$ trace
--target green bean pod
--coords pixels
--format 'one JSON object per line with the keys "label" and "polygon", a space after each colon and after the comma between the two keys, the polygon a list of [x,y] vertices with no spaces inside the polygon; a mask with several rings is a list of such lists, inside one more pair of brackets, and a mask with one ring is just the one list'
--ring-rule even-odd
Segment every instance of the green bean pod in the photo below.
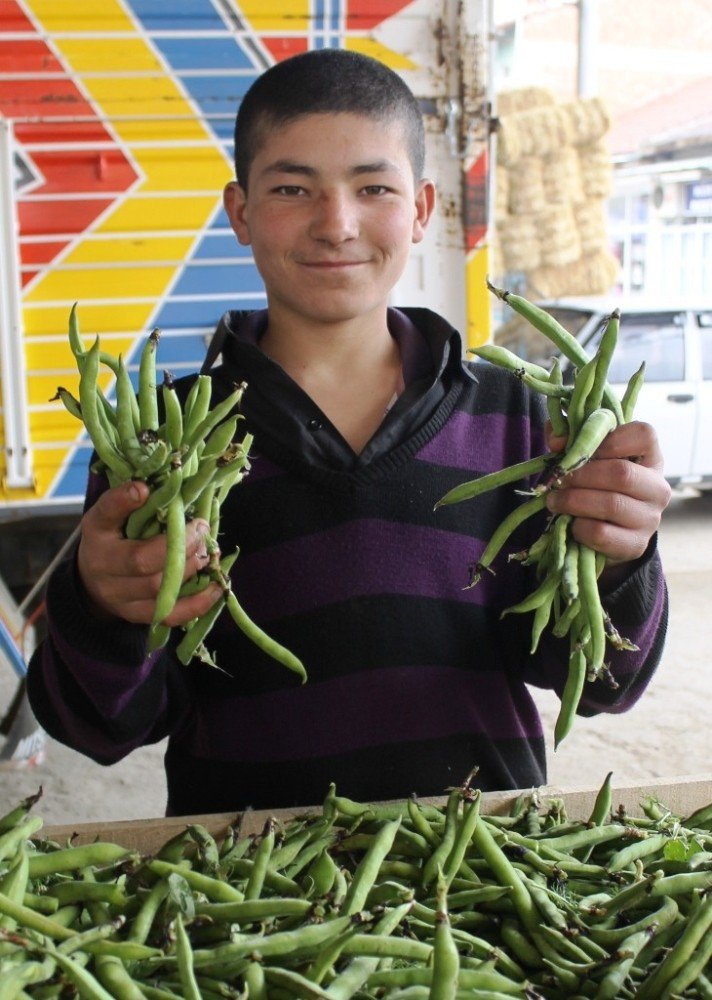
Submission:
{"label": "green bean pod", "polygon": [[183,442],[183,412],[175,388],[172,374],[168,371],[164,371],[163,375],[162,394],[165,416],[165,436],[171,451],[179,451]]}
{"label": "green bean pod", "polygon": [[59,386],[54,397],[49,398],[50,403],[57,400],[61,401],[67,411],[77,419],[82,420],[82,416],[81,407],[78,399],[65,387]]}
{"label": "green bean pod", "polygon": [[605,656],[605,630],[603,620],[603,614],[597,582],[596,552],[585,546],[581,546],[579,554],[579,590],[583,609],[585,610],[591,631],[592,650],[590,660],[588,664],[588,676],[594,679],[598,677],[603,669]]}
{"label": "green bean pod", "polygon": [[615,417],[611,410],[604,408],[597,408],[585,420],[573,442],[569,445],[552,472],[552,477],[548,484],[537,488],[544,491],[556,487],[566,474],[573,471],[587,463],[608,435],[615,427]]}
{"label": "green bean pod", "polygon": [[[9,868],[0,881],[0,893],[12,902],[22,905],[28,905],[25,899],[29,873],[29,866],[28,853],[22,844],[18,849]],[[0,928],[11,931],[15,929],[17,921],[11,916],[3,913],[0,917]]]}
{"label": "green bean pod", "polygon": [[493,534],[480,558],[473,567],[469,583],[465,589],[476,585],[479,581],[484,570],[492,571],[491,564],[515,529],[530,517],[546,509],[546,501],[544,495],[538,495],[519,505],[503,520]]}
{"label": "green bean pod", "polygon": [[210,457],[217,457],[223,454],[233,442],[238,423],[241,418],[238,414],[224,421],[214,428],[206,440],[202,456],[203,459]]}
{"label": "green bean pod", "polygon": [[166,515],[166,558],[159,590],[156,599],[152,623],[156,625],[164,621],[175,605],[183,580],[183,574],[185,567],[186,526],[184,509],[182,499],[179,492],[168,505]]}
{"label": "green bean pod", "polygon": [[181,488],[181,493],[184,506],[186,510],[192,507],[211,483],[217,470],[218,456],[210,456],[202,459],[196,473],[184,479]]}
{"label": "green bean pod", "polygon": [[479,819],[481,797],[478,789],[470,801],[465,804],[462,819],[456,834],[452,848],[447,857],[443,869],[439,871],[438,880],[438,890],[445,894],[460,870],[465,858],[466,851],[469,845],[474,828]]}
{"label": "green bean pod", "polygon": [[571,444],[578,434],[586,418],[587,412],[587,402],[595,377],[598,357],[594,357],[576,372],[573,389],[567,408],[567,420],[569,427],[569,438],[567,446]]}
{"label": "green bean pod", "polygon": [[139,367],[138,402],[139,408],[140,426],[142,431],[158,432],[159,423],[156,372],[156,353],[160,332],[156,327],[148,337],[141,352]]}
{"label": "green bean pod", "polygon": [[558,453],[552,452],[518,463],[502,470],[484,475],[476,479],[461,484],[448,491],[434,506],[434,511],[442,506],[461,502],[470,499],[490,490],[544,472],[551,462],[556,460]]}
{"label": "green bean pod", "polygon": [[621,400],[621,405],[623,413],[623,421],[627,423],[632,419],[634,408],[644,381],[646,364],[644,360],[638,369],[631,377],[628,382]]}
{"label": "green bean pod", "polygon": [[131,478],[133,470],[116,448],[108,434],[100,416],[98,400],[99,348],[99,339],[97,338],[89,352],[85,356],[85,363],[81,374],[79,388],[79,399],[83,422],[89,434],[96,452],[101,462],[123,481]]}
{"label": "green bean pod", "polygon": [[180,662],[186,665],[197,655],[203,652],[202,645],[207,635],[226,605],[226,599],[223,595],[203,615],[196,619],[187,626],[184,636],[176,648],[176,655]]}
{"label": "green bean pod", "polygon": [[212,379],[207,375],[198,375],[189,392],[184,405],[183,432],[183,444],[187,443],[188,439],[193,437],[196,428],[208,414],[212,391]]}
{"label": "green bean pod", "polygon": [[0,860],[15,854],[25,840],[29,839],[33,833],[37,832],[42,827],[43,823],[42,818],[35,816],[27,816],[24,820],[0,835]]}
{"label": "green bean pod", "polygon": [[118,357],[118,370],[116,380],[116,426],[123,455],[130,460],[135,467],[135,459],[140,459],[145,453],[139,443],[133,412],[133,404],[135,400],[135,396],[128,372],[121,356]]}
{"label": "green bean pod", "polygon": [[303,684],[306,680],[306,671],[301,661],[289,650],[284,647],[269,636],[251,620],[241,607],[234,593],[231,589],[227,595],[227,607],[233,619],[243,633],[268,655],[299,675]]}
{"label": "green bean pod", "polygon": [[193,962],[193,953],[190,941],[184,925],[182,915],[179,911],[174,922],[175,936],[175,947],[182,992],[182,996],[187,1000],[203,1000],[202,994],[197,982]]}
{"label": "green bean pod", "polygon": [[596,361],[594,379],[589,393],[585,403],[585,411],[586,415],[603,405],[603,396],[607,381],[608,373],[617,342],[620,323],[620,313],[619,309],[614,309],[607,320],[596,355]]}
{"label": "green bean pod", "polygon": [[369,891],[373,884],[383,861],[390,850],[401,823],[400,819],[385,822],[374,839],[370,847],[357,867],[343,903],[340,910],[343,915],[351,915],[362,909]]}
{"label": "green bean pod", "polygon": [[601,826],[606,820],[610,814],[612,802],[612,783],[613,771],[607,773],[602,785],[597,794],[588,822],[588,826]]}
{"label": "green bean pod", "polygon": [[549,380],[549,374],[545,368],[539,365],[518,357],[515,353],[500,345],[494,344],[485,344],[477,347],[468,349],[468,353],[473,354],[483,360],[505,369],[521,377],[527,375],[542,381]]}
{"label": "green bean pod", "polygon": [[231,411],[238,406],[247,384],[243,383],[238,386],[224,399],[209,411],[203,419],[193,427],[186,428],[184,442],[190,449],[194,449],[200,441],[204,440],[215,427],[231,415]]}
{"label": "green bean pod", "polygon": [[556,572],[548,575],[535,590],[525,597],[522,601],[503,610],[500,615],[500,619],[511,613],[524,613],[535,610],[546,604],[550,607],[550,603],[561,581],[561,572]]}
{"label": "green bean pod", "polygon": [[562,570],[562,593],[568,605],[576,601],[579,595],[578,566],[578,562],[580,554],[580,545],[571,537],[567,543]]}
{"label": "green bean pod", "polygon": [[677,942],[662,960],[642,982],[636,994],[638,1000],[653,1000],[662,996],[669,984],[685,967],[712,926],[712,895],[708,895],[687,922]]}
{"label": "green bean pod", "polygon": [[[496,287],[488,281],[487,286],[496,297],[505,302],[524,318],[528,320],[532,326],[554,343],[557,348],[578,367],[583,367],[590,359],[581,344],[557,321],[543,309],[526,300],[525,298]],[[604,404],[615,412],[618,424],[623,422],[622,412],[620,402],[608,384],[604,390]]]}
{"label": "green bean pod", "polygon": [[145,528],[163,512],[165,512],[172,501],[179,494],[182,482],[182,468],[178,466],[170,469],[163,483],[152,490],[143,506],[133,511],[127,520],[124,529],[125,536],[130,539],[137,539],[142,537]]}
{"label": "green bean pod", "polygon": [[712,930],[708,930],[705,934],[695,952],[692,956],[668,982],[661,996],[661,1000],[669,1000],[673,997],[682,996],[688,988],[697,983],[699,978],[712,961]]}
{"label": "green bean pod", "polygon": [[[447,905],[447,882],[439,877],[437,885],[437,905],[433,949],[432,981],[429,995],[431,1000],[455,1000],[460,969],[460,958],[457,946],[452,936]],[[472,804],[471,812],[475,810],[475,823],[479,814],[479,802]]]}
{"label": "green bean pod", "polygon": [[[563,437],[568,437],[570,428],[566,414],[562,404],[561,398],[553,395],[547,395],[546,399],[547,411],[553,433],[558,436]],[[552,366],[548,376],[548,380],[552,385],[559,386],[563,385],[563,379],[560,362],[558,358],[554,358]]]}

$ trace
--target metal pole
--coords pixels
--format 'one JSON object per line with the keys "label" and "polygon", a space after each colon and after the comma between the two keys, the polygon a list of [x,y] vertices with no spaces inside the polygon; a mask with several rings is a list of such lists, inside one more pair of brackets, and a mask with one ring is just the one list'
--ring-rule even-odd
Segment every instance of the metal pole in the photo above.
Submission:
{"label": "metal pole", "polygon": [[578,0],[578,47],[577,92],[579,97],[591,97],[598,94],[598,61],[599,19],[598,0]]}
{"label": "metal pole", "polygon": [[26,370],[22,333],[18,249],[18,229],[14,202],[13,161],[14,142],[12,124],[9,120],[0,117],[0,384],[2,388],[2,404],[4,431],[5,471],[5,487],[10,488],[33,488],[34,482],[30,446]]}

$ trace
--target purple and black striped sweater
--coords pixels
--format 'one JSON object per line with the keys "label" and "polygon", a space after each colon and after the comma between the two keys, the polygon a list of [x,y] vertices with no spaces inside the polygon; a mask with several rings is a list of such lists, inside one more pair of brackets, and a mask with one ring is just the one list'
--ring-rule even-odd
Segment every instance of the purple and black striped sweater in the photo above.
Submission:
{"label": "purple and black striped sweater", "polygon": [[[547,778],[542,729],[528,685],[563,690],[569,643],[547,636],[530,657],[531,615],[499,615],[532,588],[531,571],[502,557],[474,589],[464,589],[469,571],[497,524],[521,499],[509,486],[465,503],[432,511],[436,500],[457,483],[537,455],[544,449],[542,406],[515,378],[490,365],[462,363],[459,335],[433,312],[414,309],[388,312],[404,361],[405,389],[362,454],[355,455],[317,407],[256,345],[262,315],[226,313],[221,365],[213,370],[214,402],[239,380],[248,382],[242,408],[255,439],[253,470],[223,506],[221,551],[241,550],[233,571],[234,589],[251,618],[303,659],[310,677],[305,686],[251,645],[224,614],[208,636],[222,672],[199,665],[181,666],[170,650],[145,658],[146,628],[95,621],[87,611],[71,559],[53,575],[47,594],[49,633],[30,663],[28,686],[34,712],[51,736],[108,765],[137,747],[167,737],[168,812],[187,814],[320,803],[331,780],[341,793],[364,801],[441,793],[479,765],[478,784],[487,789],[537,786]],[[666,590],[657,552],[653,546],[604,604],[615,623],[641,650],[611,654],[618,689],[587,684],[581,712],[625,712],[643,692],[660,658],[667,620]],[[525,524],[511,546],[520,549],[541,531],[542,522]],[[91,481],[87,504],[103,485]],[[178,384],[187,393],[191,378]]]}

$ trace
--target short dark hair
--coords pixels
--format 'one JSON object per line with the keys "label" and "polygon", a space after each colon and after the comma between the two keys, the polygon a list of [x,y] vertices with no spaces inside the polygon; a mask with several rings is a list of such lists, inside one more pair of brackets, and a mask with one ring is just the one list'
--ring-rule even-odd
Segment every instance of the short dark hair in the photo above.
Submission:
{"label": "short dark hair", "polygon": [[307,115],[323,113],[352,113],[382,121],[402,121],[409,155],[416,182],[424,176],[425,144],[423,119],[417,99],[399,75],[378,60],[353,51],[332,48],[307,51],[275,64],[257,78],[247,91],[239,106],[235,126],[235,170],[238,183],[246,191],[249,171],[267,130],[287,124]]}

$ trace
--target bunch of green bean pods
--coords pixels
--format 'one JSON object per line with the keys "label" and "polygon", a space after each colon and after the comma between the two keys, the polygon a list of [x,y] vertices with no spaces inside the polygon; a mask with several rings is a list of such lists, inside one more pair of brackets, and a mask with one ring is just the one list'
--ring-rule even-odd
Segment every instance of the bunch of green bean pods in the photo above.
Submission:
{"label": "bunch of green bean pods", "polygon": [[[614,427],[630,420],[644,377],[644,365],[633,374],[620,401],[606,380],[615,349],[621,316],[617,309],[609,316],[595,355],[590,358],[578,341],[547,312],[519,296],[487,284],[491,291],[542,332],[575,367],[572,385],[564,385],[558,357],[549,370],[522,359],[500,345],[485,345],[470,352],[511,372],[534,391],[544,394],[553,433],[567,439],[563,452],[552,452],[458,485],[439,500],[436,507],[462,502],[494,489],[532,477],[541,477],[534,488],[524,493],[530,497],[513,510],[496,529],[473,568],[468,586],[476,586],[485,570],[494,574],[493,563],[516,528],[529,518],[545,510],[547,492],[561,487],[564,477],[586,463]],[[607,643],[614,649],[633,650],[637,648],[617,631],[601,604],[598,582],[606,558],[573,539],[570,515],[549,516],[544,532],[527,550],[510,553],[508,557],[534,567],[536,587],[524,600],[503,611],[503,616],[512,613],[533,613],[531,652],[535,652],[545,628],[553,621],[552,634],[569,640],[569,668],[553,736],[556,748],[571,730],[586,682],[599,680],[616,687],[606,659]]]}
{"label": "bunch of green bean pods", "polygon": [[[246,433],[239,442],[235,438],[241,417],[238,410],[246,384],[237,385],[227,397],[211,407],[212,381],[208,375],[197,376],[182,406],[168,371],[159,390],[155,363],[160,331],[154,330],[145,341],[140,357],[137,392],[121,356],[115,357],[101,350],[99,336],[87,351],[80,336],[75,303],[69,318],[69,343],[79,371],[79,399],[62,386],[55,395],[72,415],[83,421],[96,453],[95,471],[103,471],[112,487],[131,479],[145,481],[151,490],[147,502],[129,516],[123,531],[128,539],[148,539],[165,532],[166,558],[149,635],[148,649],[153,652],[167,644],[172,630],[163,623],[180,597],[199,592],[215,581],[224,594],[204,615],[186,624],[175,653],[184,665],[196,658],[216,667],[204,640],[220,614],[225,608],[245,635],[270,656],[306,680],[306,669],[296,656],[261,630],[245,613],[232,590],[229,573],[238,553],[232,553],[221,559],[217,540],[220,530],[220,509],[228,493],[247,475],[252,436]],[[184,583],[186,521],[200,517],[210,525],[206,540],[209,562],[205,569]],[[101,364],[113,374],[115,389],[114,406],[99,386]]]}
{"label": "bunch of green bean pods", "polygon": [[63,845],[40,835],[41,820],[30,814],[38,796],[28,798],[0,820],[0,1000],[77,996],[89,1000],[199,1000],[303,1000],[400,1000],[404,998],[505,1000],[516,996],[528,1000],[668,1000],[712,996],[712,804],[682,818],[652,797],[642,802],[639,818],[613,808],[609,773],[587,821],[570,821],[560,800],[541,801],[537,793],[519,795],[506,815],[485,816],[471,775],[438,806],[417,801],[363,805],[329,790],[321,809],[266,823],[259,835],[241,835],[240,818],[217,840],[201,823],[191,822],[150,857],[105,840],[82,846]]}

